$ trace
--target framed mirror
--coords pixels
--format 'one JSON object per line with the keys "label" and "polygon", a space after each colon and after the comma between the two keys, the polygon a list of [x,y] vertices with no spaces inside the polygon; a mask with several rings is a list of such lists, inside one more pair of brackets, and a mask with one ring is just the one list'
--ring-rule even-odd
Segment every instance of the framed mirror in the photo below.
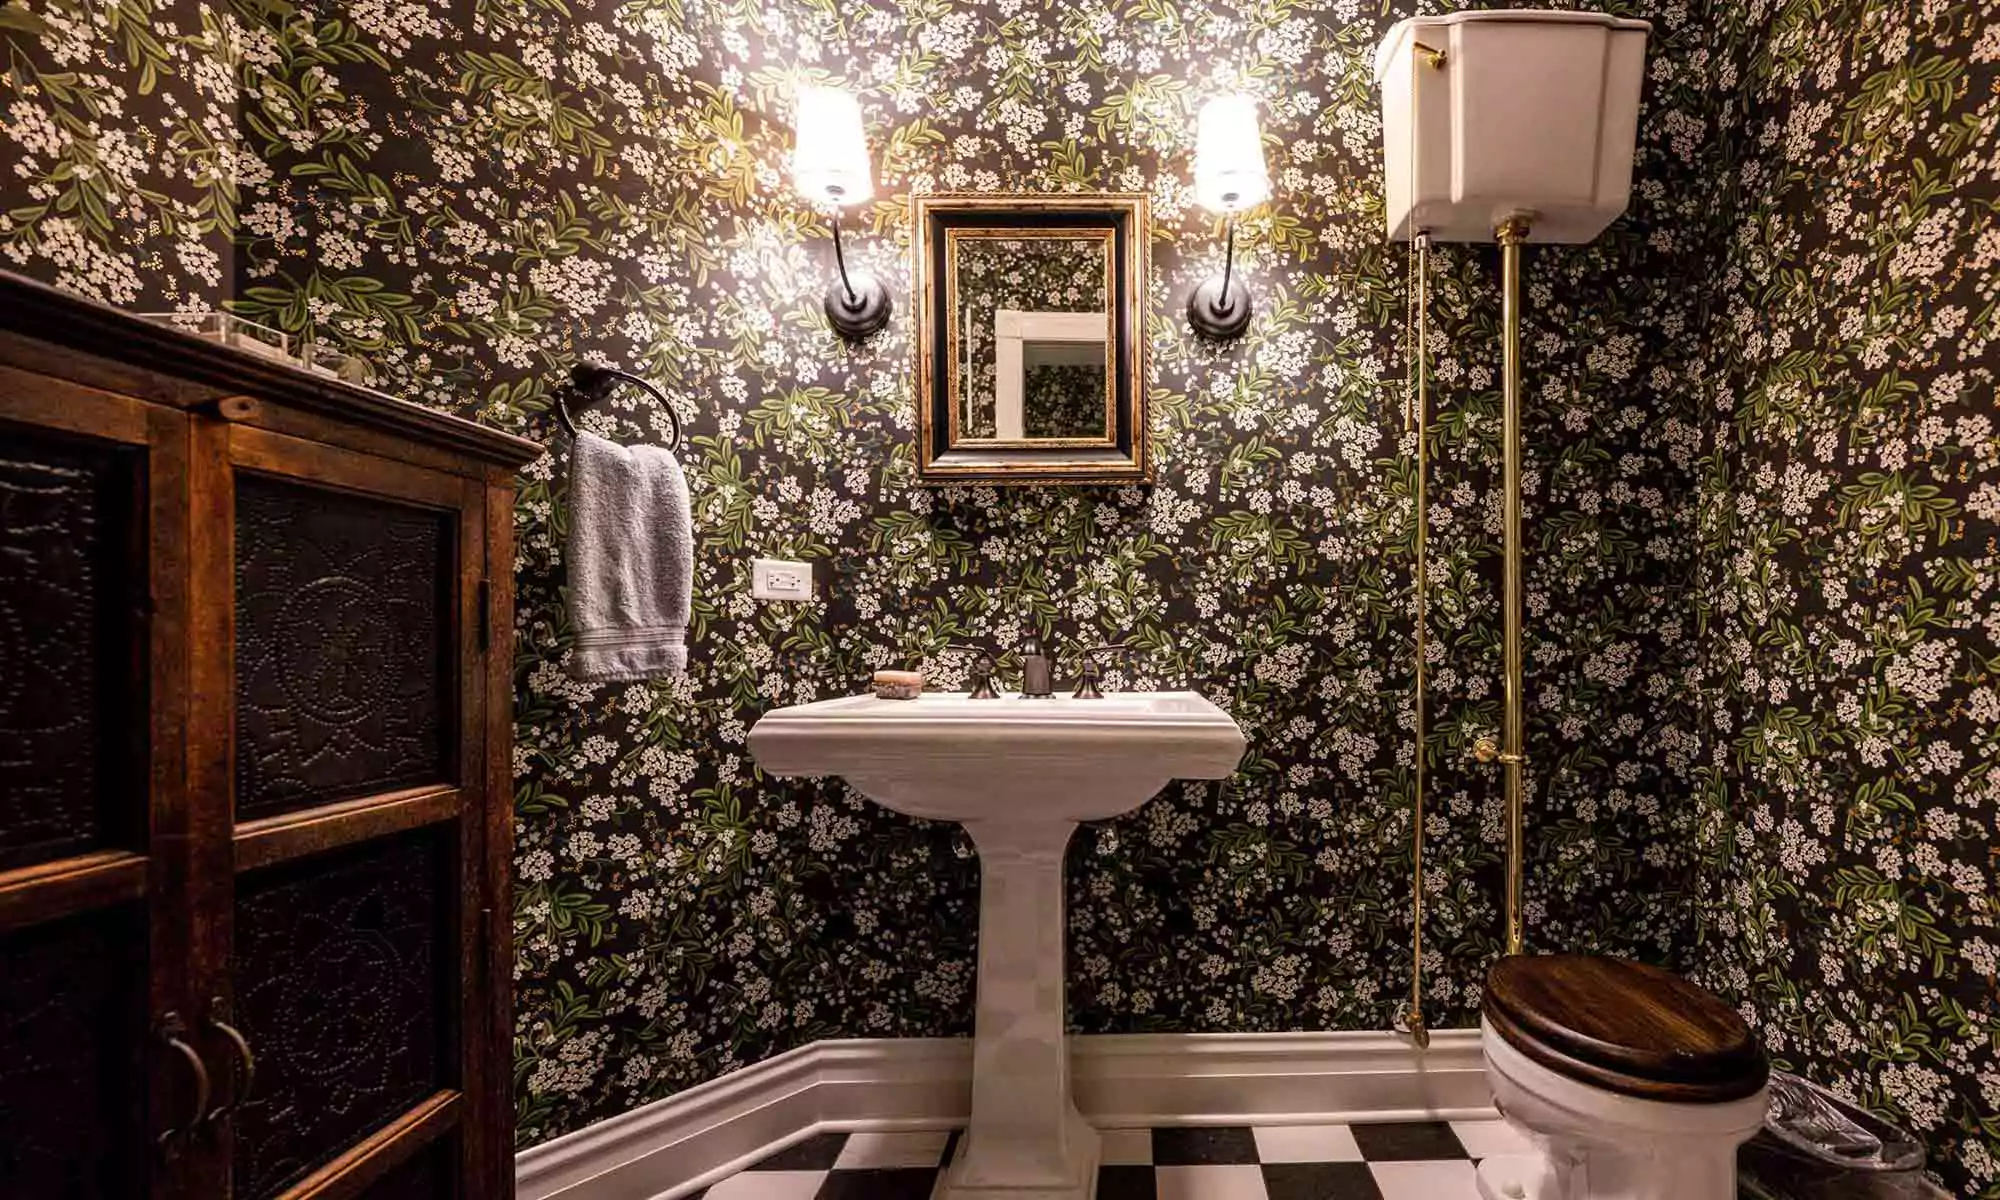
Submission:
{"label": "framed mirror", "polygon": [[1143,194],[996,195],[939,194],[912,197],[919,352],[918,474],[925,482],[1036,483],[1124,483],[1149,481],[1152,467],[1146,444],[1143,312],[1147,263],[1147,206]]}

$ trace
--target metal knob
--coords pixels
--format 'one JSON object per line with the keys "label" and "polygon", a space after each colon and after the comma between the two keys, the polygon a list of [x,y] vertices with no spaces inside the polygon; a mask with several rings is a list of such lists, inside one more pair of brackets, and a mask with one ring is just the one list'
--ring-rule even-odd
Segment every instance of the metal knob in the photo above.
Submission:
{"label": "metal knob", "polygon": [[968,682],[968,698],[976,700],[996,699],[1001,697],[994,685],[994,677],[998,669],[998,664],[994,656],[982,647],[961,643],[948,643],[944,649],[966,652],[976,655]]}
{"label": "metal knob", "polygon": [[969,687],[968,698],[977,700],[996,699],[1001,696],[993,685],[993,678],[997,665],[992,655],[982,652],[972,669],[972,676]]}
{"label": "metal knob", "polygon": [[1098,687],[1101,676],[1095,657],[1101,653],[1115,653],[1128,648],[1129,642],[1105,643],[1083,650],[1078,686],[1072,695],[1072,699],[1087,700],[1103,699],[1103,694]]}

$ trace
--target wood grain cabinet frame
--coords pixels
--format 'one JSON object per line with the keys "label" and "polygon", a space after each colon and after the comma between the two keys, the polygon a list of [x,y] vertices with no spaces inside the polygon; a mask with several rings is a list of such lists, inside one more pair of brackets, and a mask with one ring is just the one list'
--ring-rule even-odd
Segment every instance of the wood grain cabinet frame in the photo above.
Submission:
{"label": "wood grain cabinet frame", "polygon": [[510,988],[512,477],[541,447],[471,423],[240,353],[0,273],[0,1180],[7,1195],[68,1198],[479,1200],[512,1195]]}

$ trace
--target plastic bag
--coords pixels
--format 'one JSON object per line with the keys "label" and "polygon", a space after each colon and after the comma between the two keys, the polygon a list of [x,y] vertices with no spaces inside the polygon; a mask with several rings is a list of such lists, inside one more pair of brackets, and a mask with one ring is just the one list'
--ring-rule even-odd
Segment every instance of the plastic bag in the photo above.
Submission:
{"label": "plastic bag", "polygon": [[1770,1109],[1763,1129],[1741,1148],[1738,1160],[1742,1196],[1769,1200],[1916,1200],[1944,1195],[1923,1177],[1924,1149],[1909,1133],[1847,1102],[1826,1089],[1794,1075],[1773,1070],[1770,1082]]}

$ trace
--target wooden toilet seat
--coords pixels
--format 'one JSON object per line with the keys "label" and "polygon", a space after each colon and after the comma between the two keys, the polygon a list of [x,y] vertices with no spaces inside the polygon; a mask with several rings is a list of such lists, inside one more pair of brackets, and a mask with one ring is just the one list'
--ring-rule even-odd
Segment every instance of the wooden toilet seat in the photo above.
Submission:
{"label": "wooden toilet seat", "polygon": [[1723,1103],[1753,1095],[1766,1083],[1770,1068],[1764,1051],[1738,1013],[1713,994],[1672,973],[1634,961],[1611,957],[1560,954],[1508,956],[1494,965],[1487,980],[1482,1012],[1493,1031],[1531,1060],[1566,1077],[1621,1095],[1672,1103]]}

